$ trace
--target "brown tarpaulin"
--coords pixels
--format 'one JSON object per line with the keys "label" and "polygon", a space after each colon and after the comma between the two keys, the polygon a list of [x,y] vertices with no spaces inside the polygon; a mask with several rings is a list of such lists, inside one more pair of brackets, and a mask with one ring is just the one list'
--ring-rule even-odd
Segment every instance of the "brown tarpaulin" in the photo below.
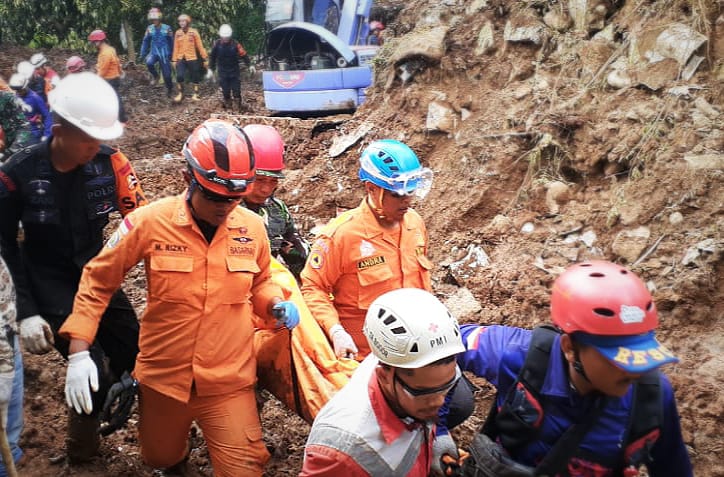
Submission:
{"label": "brown tarpaulin", "polygon": [[307,421],[311,422],[325,403],[345,384],[358,365],[357,361],[350,359],[338,359],[324,333],[305,304],[295,278],[283,265],[276,260],[272,260],[272,279],[284,289],[288,299],[296,304],[300,313],[300,323],[291,333],[285,328],[274,330],[256,330],[254,342],[257,358],[257,372],[259,387],[267,390],[291,409]]}

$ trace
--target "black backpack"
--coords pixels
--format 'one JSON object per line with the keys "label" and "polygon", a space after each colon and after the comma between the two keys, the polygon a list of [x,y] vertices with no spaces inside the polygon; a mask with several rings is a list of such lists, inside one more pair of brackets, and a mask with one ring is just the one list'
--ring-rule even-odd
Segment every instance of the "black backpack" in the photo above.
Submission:
{"label": "black backpack", "polygon": [[[552,346],[559,331],[550,325],[543,325],[534,329],[531,343],[522,368],[510,389],[502,406],[498,409],[496,401],[493,402],[487,418],[480,432],[497,441],[508,451],[514,453],[536,438],[544,418],[543,398],[540,392],[544,383]],[[626,475],[637,475],[636,469],[653,461],[649,452],[659,436],[663,418],[662,390],[658,370],[643,375],[634,385],[633,406],[624,441],[624,461],[609,463],[614,469],[620,466],[621,472]],[[598,419],[607,401],[602,396],[586,420],[575,425],[565,432],[544,459],[535,469],[534,475],[567,475],[567,463],[576,452],[582,439]]]}

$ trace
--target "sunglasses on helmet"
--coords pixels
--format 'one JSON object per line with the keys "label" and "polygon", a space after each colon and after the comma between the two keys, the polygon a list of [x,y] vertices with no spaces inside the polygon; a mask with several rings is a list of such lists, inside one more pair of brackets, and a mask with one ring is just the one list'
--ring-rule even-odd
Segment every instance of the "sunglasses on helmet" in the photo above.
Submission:
{"label": "sunglasses on helmet", "polygon": [[183,152],[190,167],[200,176],[210,182],[223,186],[230,192],[239,194],[245,192],[249,184],[255,180],[253,176],[248,179],[226,179],[218,176],[216,169],[205,170],[198,165],[198,161],[188,149],[184,148]]}

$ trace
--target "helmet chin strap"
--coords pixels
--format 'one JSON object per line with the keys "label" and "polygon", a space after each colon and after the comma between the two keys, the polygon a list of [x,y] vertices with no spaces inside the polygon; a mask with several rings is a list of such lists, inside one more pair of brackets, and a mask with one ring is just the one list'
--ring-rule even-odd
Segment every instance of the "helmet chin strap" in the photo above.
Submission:
{"label": "helmet chin strap", "polygon": [[574,349],[574,361],[572,365],[575,371],[583,377],[586,381],[590,383],[590,380],[587,375],[581,361],[580,362],[580,357],[578,349]]}
{"label": "helmet chin strap", "polygon": [[382,203],[384,193],[384,189],[380,188],[379,187],[379,191],[377,200],[374,200],[368,192],[367,198],[367,202],[379,220],[385,220],[388,218],[383,214]]}

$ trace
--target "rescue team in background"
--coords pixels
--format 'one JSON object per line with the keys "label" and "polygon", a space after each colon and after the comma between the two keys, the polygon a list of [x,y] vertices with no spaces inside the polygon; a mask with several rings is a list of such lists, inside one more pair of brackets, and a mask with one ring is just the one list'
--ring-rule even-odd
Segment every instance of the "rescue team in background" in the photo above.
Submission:
{"label": "rescue team in background", "polygon": [[[82,462],[98,454],[99,439],[124,425],[138,394],[140,455],[149,466],[185,475],[189,453],[188,436],[192,421],[204,432],[215,476],[261,475],[268,457],[253,392],[258,368],[252,339],[256,329],[294,329],[300,321],[299,308],[272,278],[273,255],[284,261],[300,280],[303,298],[339,358],[361,361],[351,380],[315,417],[305,450],[302,476],[464,475],[493,477],[547,475],[633,477],[645,466],[651,477],[692,475],[671,385],[658,368],[677,359],[654,336],[659,323],[655,303],[643,282],[632,272],[611,262],[589,261],[573,265],[555,280],[551,293],[552,327],[532,331],[502,326],[461,326],[432,293],[425,223],[412,207],[413,198],[425,198],[434,177],[409,146],[394,140],[375,140],[362,151],[358,167],[365,194],[359,206],[331,220],[308,251],[285,204],[273,195],[283,177],[284,142],[273,127],[209,120],[195,128],[183,146],[185,191],[147,205],[140,182],[126,156],[103,143],[122,135],[119,97],[110,80],[83,71],[58,81],[46,92],[53,120],[48,135],[36,144],[16,150],[0,168],[0,319],[6,330],[17,330],[24,349],[40,354],[54,347],[68,360],[65,393],[69,408],[67,454],[70,463]],[[11,331],[0,336],[0,413],[15,462],[23,459],[18,443],[23,421],[22,355]],[[471,413],[472,393],[463,371],[483,377],[497,389],[496,402],[467,452],[459,450],[449,431]],[[141,330],[132,307],[119,287],[127,271],[142,260],[150,289]],[[103,233],[113,210],[124,217],[104,246]],[[8,108],[17,124],[28,124],[21,110]]]}

